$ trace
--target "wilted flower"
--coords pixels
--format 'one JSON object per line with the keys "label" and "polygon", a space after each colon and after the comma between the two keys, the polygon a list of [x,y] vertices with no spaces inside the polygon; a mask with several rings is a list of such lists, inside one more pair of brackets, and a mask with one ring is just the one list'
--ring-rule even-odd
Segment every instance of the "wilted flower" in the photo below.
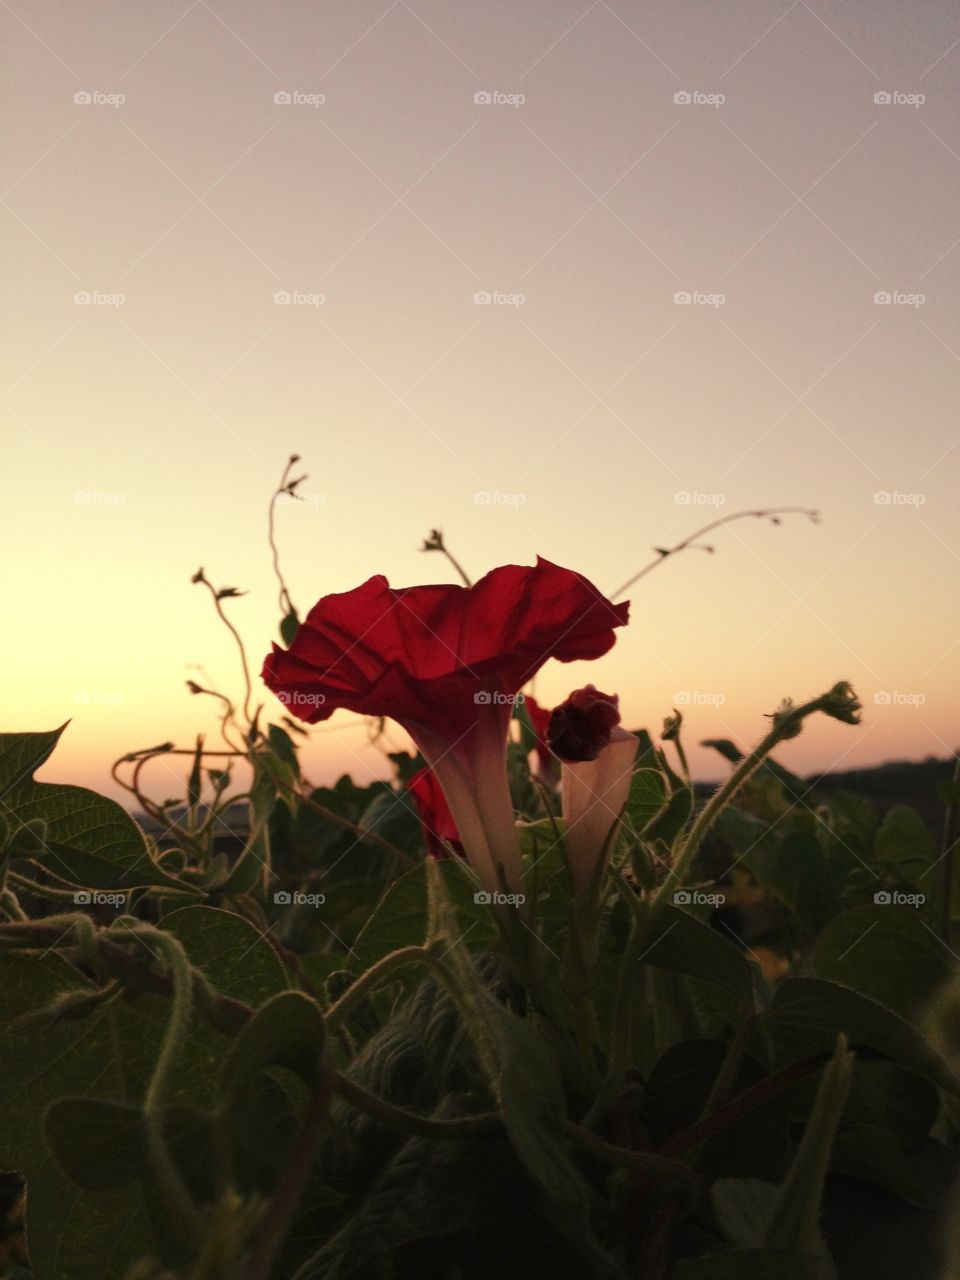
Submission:
{"label": "wilted flower", "polygon": [[611,731],[620,721],[618,696],[601,693],[591,683],[570,695],[567,700],[553,711],[547,730],[547,743],[562,761],[587,761],[595,759],[610,740]]}

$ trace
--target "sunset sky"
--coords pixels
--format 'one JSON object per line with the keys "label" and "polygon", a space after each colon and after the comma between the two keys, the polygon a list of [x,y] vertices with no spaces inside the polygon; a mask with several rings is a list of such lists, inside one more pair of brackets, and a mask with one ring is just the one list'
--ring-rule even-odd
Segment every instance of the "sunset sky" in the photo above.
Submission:
{"label": "sunset sky", "polygon": [[[624,0],[422,0],[134,5],[2,0],[5,295],[2,324],[3,731],[71,726],[44,777],[112,790],[108,764],[125,751],[214,729],[211,708],[185,690],[188,677],[240,692],[233,646],[192,573],[250,592],[230,608],[258,671],[279,621],[266,530],[267,503],[290,452],[303,456],[305,502],[276,511],[283,566],[299,609],[382,572],[397,586],[454,579],[447,562],[418,548],[435,526],[471,575],[542,555],[613,591],[664,547],[718,516],[756,507],[816,507],[821,520],[739,521],[659,568],[632,591],[632,623],[599,663],[545,667],[536,694],[549,705],[588,679],[621,697],[625,724],[656,729],[679,698],[695,773],[719,777],[720,757],[693,745],[704,737],[758,738],[776,704],[850,679],[865,705],[863,726],[815,723],[779,757],[801,773],[938,754],[957,748],[960,531],[960,10],[950,1],[807,0],[628,3]],[[384,759],[357,718],[341,712],[317,733],[306,760],[313,781],[384,776]],[[160,796],[177,792],[163,762],[154,765]]]}

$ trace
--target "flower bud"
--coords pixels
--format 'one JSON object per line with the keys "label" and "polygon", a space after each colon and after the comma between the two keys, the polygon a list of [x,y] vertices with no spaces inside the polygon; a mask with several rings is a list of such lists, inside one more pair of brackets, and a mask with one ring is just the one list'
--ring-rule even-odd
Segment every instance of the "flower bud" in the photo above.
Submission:
{"label": "flower bud", "polygon": [[612,731],[620,722],[618,697],[600,692],[591,683],[572,693],[567,700],[554,710],[549,721],[546,734],[548,746],[564,762],[594,761],[603,749],[610,743]]}

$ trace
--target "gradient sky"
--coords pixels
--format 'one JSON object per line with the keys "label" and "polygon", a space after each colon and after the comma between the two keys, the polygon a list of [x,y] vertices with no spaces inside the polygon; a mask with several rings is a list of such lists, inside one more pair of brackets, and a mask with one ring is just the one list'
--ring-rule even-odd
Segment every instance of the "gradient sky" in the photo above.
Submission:
{"label": "gradient sky", "polygon": [[[45,777],[109,789],[108,762],[125,751],[171,738],[186,746],[213,717],[183,686],[189,676],[239,691],[232,646],[191,573],[251,591],[231,609],[258,667],[276,631],[276,595],[265,538],[266,504],[290,451],[303,455],[308,502],[276,512],[284,565],[299,608],[383,571],[395,585],[452,579],[445,561],[418,548],[435,525],[472,575],[542,554],[612,591],[651,556],[717,515],[776,504],[819,508],[822,522],[737,523],[659,569],[633,591],[633,622],[601,663],[546,667],[537,694],[550,704],[587,679],[620,693],[627,724],[655,729],[681,694],[695,771],[717,777],[718,758],[692,745],[705,735],[755,740],[782,696],[806,697],[849,678],[866,704],[863,727],[819,723],[780,752],[800,772],[948,753],[958,743],[960,390],[960,12],[953,3],[741,0],[737,3],[497,2],[195,3],[151,5],[2,1],[5,284],[2,396],[4,730],[72,725]],[[315,781],[385,772],[362,722],[340,712],[308,752]],[[163,761],[155,765],[161,795],[177,790]]]}

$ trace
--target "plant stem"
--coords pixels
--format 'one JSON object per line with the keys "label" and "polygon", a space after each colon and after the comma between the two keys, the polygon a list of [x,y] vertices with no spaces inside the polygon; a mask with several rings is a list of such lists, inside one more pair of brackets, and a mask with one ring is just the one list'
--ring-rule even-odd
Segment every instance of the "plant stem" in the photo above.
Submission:
{"label": "plant stem", "polygon": [[268,1280],[277,1254],[283,1243],[312,1166],[316,1148],[329,1107],[332,1080],[329,1071],[322,1071],[320,1081],[302,1126],[300,1139],[295,1152],[262,1222],[254,1249],[241,1280]]}
{"label": "plant stem", "polygon": [[369,1092],[345,1075],[338,1073],[334,1082],[334,1089],[344,1100],[388,1127],[407,1134],[432,1138],[455,1138],[483,1134],[502,1127],[503,1122],[499,1112],[488,1112],[466,1117],[439,1119],[424,1116],[389,1102]]}
{"label": "plant stem", "polygon": [[325,1013],[326,1025],[331,1031],[347,1018],[378,982],[397,969],[416,963],[429,963],[432,954],[429,948],[414,945],[399,949],[383,957],[361,975]]}
{"label": "plant stem", "polygon": [[[615,601],[637,582],[655,569],[671,556],[695,545],[695,540],[717,528],[732,522],[749,518],[767,519],[776,524],[780,523],[779,517],[788,514],[803,514],[816,523],[819,514],[814,510],[798,507],[782,507],[763,510],[748,510],[730,514],[711,522],[689,535],[680,542],[669,548],[657,548],[657,557],[631,577],[615,591],[610,593],[610,599]],[[712,546],[703,549],[713,552]]]}
{"label": "plant stem", "polygon": [[702,809],[689,833],[681,842],[670,872],[653,897],[649,923],[660,915],[667,897],[683,879],[698,851],[702,841],[728,803],[759,769],[776,745],[785,739],[796,736],[804,719],[824,707],[831,695],[825,694],[777,716],[771,730],[751,753],[743,758],[728,779],[710,798]]}

